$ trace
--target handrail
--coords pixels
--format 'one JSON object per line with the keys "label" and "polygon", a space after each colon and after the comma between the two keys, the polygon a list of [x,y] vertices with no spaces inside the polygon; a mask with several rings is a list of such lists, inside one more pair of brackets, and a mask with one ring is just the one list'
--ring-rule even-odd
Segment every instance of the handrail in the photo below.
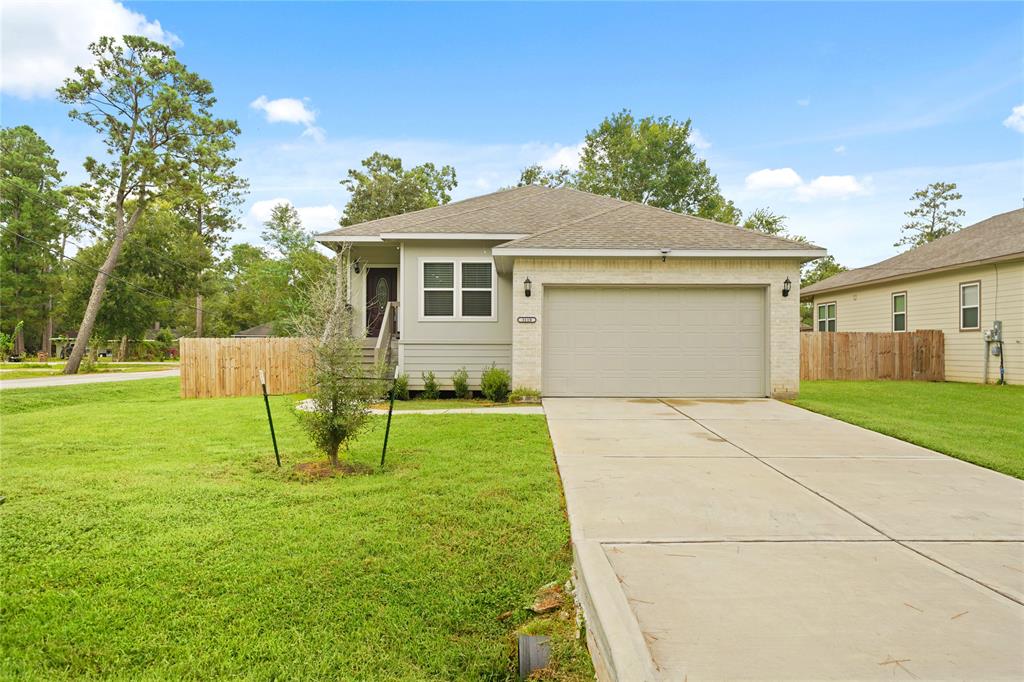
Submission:
{"label": "handrail", "polygon": [[374,361],[375,365],[379,365],[382,361],[386,359],[385,354],[390,354],[391,340],[395,334],[397,323],[397,314],[398,302],[394,301],[389,301],[386,305],[377,339],[374,348]]}

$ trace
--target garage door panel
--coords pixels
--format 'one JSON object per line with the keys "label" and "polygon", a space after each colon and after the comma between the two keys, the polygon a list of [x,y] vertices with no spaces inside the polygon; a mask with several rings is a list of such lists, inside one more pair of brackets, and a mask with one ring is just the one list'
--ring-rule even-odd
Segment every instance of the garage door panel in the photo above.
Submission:
{"label": "garage door panel", "polygon": [[669,395],[720,396],[761,396],[765,394],[764,289],[750,288],[651,288],[637,287],[549,288],[545,290],[544,323],[544,394],[554,396],[646,396]]}

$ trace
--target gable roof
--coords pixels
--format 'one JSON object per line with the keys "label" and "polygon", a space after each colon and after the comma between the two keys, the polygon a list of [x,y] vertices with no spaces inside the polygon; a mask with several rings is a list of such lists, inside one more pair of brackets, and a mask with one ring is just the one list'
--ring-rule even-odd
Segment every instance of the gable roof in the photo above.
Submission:
{"label": "gable roof", "polygon": [[1024,208],[996,215],[952,234],[875,264],[843,272],[802,289],[801,296],[868,284],[873,282],[898,279],[935,270],[943,270],[967,266],[993,260],[1024,256]]}
{"label": "gable roof", "polygon": [[641,204],[572,189],[527,185],[430,208],[341,228],[317,235],[320,242],[377,240],[428,235],[491,235],[508,242],[495,248],[494,255],[515,255],[524,251],[557,249],[572,250],[701,250],[786,251],[795,256],[823,257],[824,251],[815,245],[767,235],[737,226],[699,218]]}

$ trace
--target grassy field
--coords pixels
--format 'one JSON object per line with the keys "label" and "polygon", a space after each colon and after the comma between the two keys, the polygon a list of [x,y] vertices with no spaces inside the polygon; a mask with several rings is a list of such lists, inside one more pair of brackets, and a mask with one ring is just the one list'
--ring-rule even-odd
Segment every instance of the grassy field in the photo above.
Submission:
{"label": "grassy field", "polygon": [[[63,363],[36,363],[32,362],[20,363],[7,363],[0,363],[0,381],[7,379],[19,379],[55,376],[62,374]],[[97,362],[92,373],[137,372],[176,369],[179,365],[175,362],[131,363]]]}
{"label": "grassy field", "polygon": [[883,433],[989,468],[1024,479],[1024,386],[1004,386],[958,383],[938,383],[907,381],[801,381],[801,390],[796,405]]}
{"label": "grassy field", "polygon": [[[181,401],[176,378],[8,391],[0,394],[0,447],[3,453],[3,578],[0,677],[46,679],[92,677],[299,679],[514,679],[514,634],[521,627],[555,632],[558,661],[550,679],[591,679],[590,662],[569,621],[541,622],[522,608],[545,582],[567,579],[571,558],[559,483],[543,416],[410,416],[393,423],[386,471],[311,481],[298,475],[291,466],[315,458],[289,410],[294,398],[272,398],[285,468],[276,469],[261,398]],[[382,417],[353,448],[353,460],[375,466],[380,454]]]}

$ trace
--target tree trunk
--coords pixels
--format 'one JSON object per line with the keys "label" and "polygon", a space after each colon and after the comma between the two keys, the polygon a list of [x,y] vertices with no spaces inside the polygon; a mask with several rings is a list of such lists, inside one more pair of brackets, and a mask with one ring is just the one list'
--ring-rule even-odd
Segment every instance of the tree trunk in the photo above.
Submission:
{"label": "tree trunk", "polygon": [[128,339],[127,335],[122,335],[119,346],[118,352],[118,356],[117,361],[122,362],[126,360],[128,344]]}
{"label": "tree trunk", "polygon": [[110,275],[117,263],[127,234],[126,228],[117,231],[109,252],[100,270],[97,274],[82,321],[79,327],[74,347],[64,367],[63,374],[76,374],[84,356],[93,331],[103,297]]}
{"label": "tree trunk", "polygon": [[52,295],[48,298],[47,307],[47,315],[46,320],[43,326],[43,331],[41,339],[41,351],[49,358],[51,354],[52,339],[53,333],[53,317],[52,313],[53,307],[53,298]]}
{"label": "tree trunk", "polygon": [[328,451],[328,455],[330,463],[333,468],[338,468],[340,464],[338,454],[340,447],[340,443],[336,443],[331,446]]}
{"label": "tree trunk", "polygon": [[13,354],[17,356],[21,356],[25,354],[24,335],[24,330],[23,326],[18,326],[15,331],[15,336],[13,346]]}
{"label": "tree trunk", "polygon": [[203,314],[203,298],[202,294],[196,294],[196,320],[195,324],[196,328],[196,332],[195,336],[199,338],[203,336],[203,327],[204,323]]}

